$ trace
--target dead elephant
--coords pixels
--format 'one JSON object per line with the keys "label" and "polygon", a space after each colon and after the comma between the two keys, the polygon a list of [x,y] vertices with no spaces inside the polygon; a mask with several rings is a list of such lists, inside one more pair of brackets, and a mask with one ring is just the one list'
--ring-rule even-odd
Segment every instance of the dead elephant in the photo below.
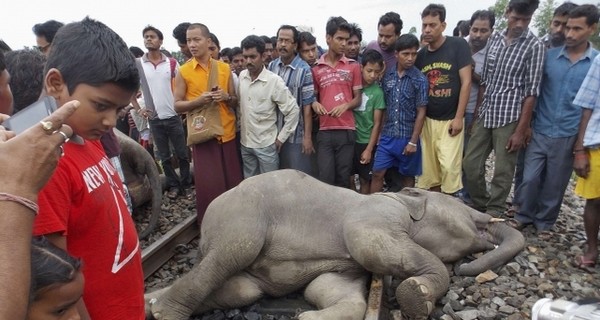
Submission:
{"label": "dead elephant", "polygon": [[365,196],[350,190],[328,185],[298,171],[281,170],[252,177],[214,200],[208,208],[202,222],[199,261],[192,271],[167,288],[146,295],[147,315],[159,319],[182,320],[214,308],[229,309],[251,304],[263,295],[282,296],[306,287],[305,298],[320,310],[303,312],[299,319],[363,319],[366,307],[366,280],[368,273],[389,274],[403,280],[396,290],[396,296],[404,315],[414,319],[425,319],[431,312],[436,301],[448,291],[449,275],[444,263],[455,262],[472,253],[491,250],[472,262],[456,267],[457,275],[473,276],[506,263],[524,248],[524,239],[520,232],[500,222],[493,222],[492,217],[474,210],[447,195],[409,188],[399,193],[382,193]]}

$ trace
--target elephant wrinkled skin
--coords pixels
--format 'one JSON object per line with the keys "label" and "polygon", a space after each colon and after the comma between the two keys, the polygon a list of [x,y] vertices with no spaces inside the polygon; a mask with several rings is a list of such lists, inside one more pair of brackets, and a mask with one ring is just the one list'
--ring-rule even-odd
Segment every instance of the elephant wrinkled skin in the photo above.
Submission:
{"label": "elephant wrinkled skin", "polygon": [[279,170],[245,180],[237,187],[223,194],[210,204],[202,222],[199,258],[196,266],[170,287],[146,295],[148,318],[179,320],[214,308],[227,309],[251,304],[263,295],[283,296],[306,286],[305,297],[320,310],[301,313],[299,319],[363,319],[366,307],[365,297],[368,272],[392,275],[403,280],[395,292],[403,314],[413,319],[425,319],[432,310],[435,302],[448,291],[449,275],[444,263],[455,262],[472,253],[490,250],[478,259],[455,268],[458,275],[473,276],[506,263],[524,248],[524,239],[521,233],[503,223],[491,222],[492,217],[474,210],[447,195],[415,189],[406,189],[398,193],[382,193],[371,195],[361,195],[353,191],[327,185],[303,173],[292,170]]}

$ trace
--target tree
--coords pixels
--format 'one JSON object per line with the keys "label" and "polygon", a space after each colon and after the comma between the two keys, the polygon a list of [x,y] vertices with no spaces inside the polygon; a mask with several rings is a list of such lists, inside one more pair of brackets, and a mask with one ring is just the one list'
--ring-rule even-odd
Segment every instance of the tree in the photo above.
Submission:
{"label": "tree", "polygon": [[494,29],[500,31],[506,28],[507,24],[506,18],[505,17],[505,13],[508,2],[508,0],[496,0],[495,5],[489,8],[495,15],[496,20],[495,24]]}
{"label": "tree", "polygon": [[548,33],[549,26],[554,14],[555,6],[555,0],[546,0],[542,5],[542,6],[537,12],[534,18],[534,27],[538,30],[538,34],[537,34],[540,38],[544,36]]}
{"label": "tree", "polygon": [[416,27],[412,26],[409,31],[408,33],[411,34],[415,35],[417,32],[417,31]]}

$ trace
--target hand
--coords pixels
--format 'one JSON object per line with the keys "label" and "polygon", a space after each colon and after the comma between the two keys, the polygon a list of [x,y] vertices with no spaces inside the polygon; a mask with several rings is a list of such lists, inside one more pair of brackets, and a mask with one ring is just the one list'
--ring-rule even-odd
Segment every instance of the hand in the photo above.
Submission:
{"label": "hand", "polygon": [[276,138],[275,143],[277,151],[277,153],[280,153],[283,143],[281,142],[277,139]]}
{"label": "hand", "polygon": [[449,129],[449,135],[453,137],[458,135],[463,129],[463,119],[455,118],[454,118],[450,124]]}
{"label": "hand", "polygon": [[58,108],[54,113],[42,120],[52,123],[52,130],[44,130],[41,124],[37,124],[15,137],[14,133],[6,131],[2,126],[0,132],[0,178],[2,191],[24,197],[36,202],[38,194],[54,172],[62,153],[62,146],[65,142],[64,136],[56,131],[62,131],[69,139],[73,134],[72,128],[63,124],[67,118],[72,115],[79,106],[79,101],[72,100]]}
{"label": "hand", "polygon": [[360,163],[364,165],[370,163],[372,159],[372,150],[366,149],[361,153]]}
{"label": "hand", "polygon": [[137,110],[138,114],[143,117],[147,119],[148,118],[152,115],[152,111],[149,110],[145,108],[141,108]]}
{"label": "hand", "polygon": [[311,104],[311,106],[314,112],[318,115],[326,115],[327,113],[327,111],[324,106],[322,106],[319,102],[315,101]]}
{"label": "hand", "polygon": [[518,130],[517,129],[510,137],[505,147],[508,151],[509,153],[517,151],[522,148],[526,147],[526,138],[527,134]]}
{"label": "hand", "polygon": [[590,165],[589,158],[586,150],[575,154],[575,157],[573,165],[575,172],[579,177],[583,178],[587,178],[589,174],[590,170]]}
{"label": "hand", "polygon": [[348,110],[348,106],[345,102],[344,104],[338,106],[332,109],[329,113],[329,115],[335,118],[338,118],[342,116],[342,114]]}
{"label": "hand", "polygon": [[213,101],[218,102],[225,101],[227,100],[229,96],[225,91],[220,88],[216,89],[218,90],[212,91],[211,92],[211,93]]}
{"label": "hand", "polygon": [[208,105],[214,101],[213,98],[212,92],[208,91],[206,91],[192,101],[194,102],[196,107],[208,106]]}
{"label": "hand", "polygon": [[302,154],[311,155],[309,154],[315,153],[315,150],[312,141],[312,139],[305,136],[302,143]]}
{"label": "hand", "polygon": [[417,147],[415,146],[413,146],[407,143],[406,146],[405,146],[402,154],[408,156],[412,155],[412,154],[416,153],[417,149]]}

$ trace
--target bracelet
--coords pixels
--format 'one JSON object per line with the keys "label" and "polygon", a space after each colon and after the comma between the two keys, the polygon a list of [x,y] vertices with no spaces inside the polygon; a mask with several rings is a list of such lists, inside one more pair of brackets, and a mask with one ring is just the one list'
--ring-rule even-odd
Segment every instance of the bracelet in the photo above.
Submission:
{"label": "bracelet", "polygon": [[1,200],[8,201],[12,201],[20,204],[28,208],[33,211],[34,211],[35,215],[37,215],[39,208],[37,204],[33,201],[30,200],[23,197],[17,196],[12,194],[0,192],[0,202]]}
{"label": "bracelet", "polygon": [[417,147],[417,144],[415,143],[413,143],[409,141],[408,144],[409,145],[415,147]]}

